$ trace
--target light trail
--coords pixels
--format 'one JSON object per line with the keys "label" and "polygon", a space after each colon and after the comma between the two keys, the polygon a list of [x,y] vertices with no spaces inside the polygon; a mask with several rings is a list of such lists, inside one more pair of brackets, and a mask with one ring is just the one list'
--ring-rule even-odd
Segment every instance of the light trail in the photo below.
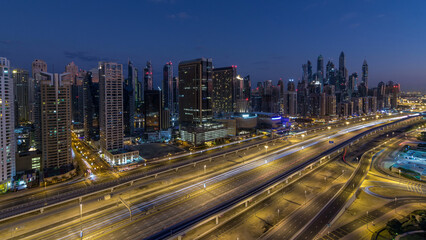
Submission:
{"label": "light trail", "polygon": [[[188,186],[175,191],[171,193],[167,193],[159,196],[149,201],[139,203],[135,205],[131,206],[132,210],[132,215],[136,215],[149,209],[173,200],[179,198],[183,197],[199,189],[204,189],[204,183],[207,187],[209,186],[237,175],[261,166],[315,145],[323,141],[328,141],[329,138],[324,134],[323,134],[302,142],[273,151],[266,157],[258,157],[248,163],[221,174],[217,175],[199,183],[192,184]],[[124,210],[117,211],[111,214],[109,218],[99,220],[95,223],[84,229],[84,232],[93,232],[103,228],[103,227],[128,218],[128,213],[127,209],[122,209]],[[377,120],[375,121],[355,126],[339,131],[329,137],[333,138],[376,125],[387,122],[383,120]],[[66,239],[80,234],[80,229],[76,231],[57,239]],[[406,116],[389,119],[388,121],[404,118]],[[103,233],[98,231],[95,235],[89,236],[92,238],[99,234]],[[297,160],[290,165],[292,165],[302,160]]]}

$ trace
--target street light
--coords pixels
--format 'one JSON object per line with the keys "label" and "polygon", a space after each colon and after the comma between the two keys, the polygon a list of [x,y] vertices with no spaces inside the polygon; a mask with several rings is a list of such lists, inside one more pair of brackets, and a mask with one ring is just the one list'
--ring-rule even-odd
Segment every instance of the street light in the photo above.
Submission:
{"label": "street light", "polygon": [[204,173],[206,173],[206,165],[204,165]]}
{"label": "street light", "polygon": [[366,211],[367,217],[367,231],[368,229],[368,221],[369,223],[368,216],[368,211]]}
{"label": "street light", "polygon": [[267,145],[264,146],[265,148],[267,154],[268,146]]}
{"label": "street light", "polygon": [[81,240],[83,237],[82,222],[82,203],[81,201],[79,205],[80,207],[80,224],[81,226],[80,235]]}

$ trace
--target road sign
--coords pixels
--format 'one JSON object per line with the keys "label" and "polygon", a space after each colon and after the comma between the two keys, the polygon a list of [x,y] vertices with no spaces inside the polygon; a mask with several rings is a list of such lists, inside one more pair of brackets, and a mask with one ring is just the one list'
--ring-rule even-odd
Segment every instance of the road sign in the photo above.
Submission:
{"label": "road sign", "polygon": [[329,141],[330,144],[333,144],[335,142],[333,141]]}

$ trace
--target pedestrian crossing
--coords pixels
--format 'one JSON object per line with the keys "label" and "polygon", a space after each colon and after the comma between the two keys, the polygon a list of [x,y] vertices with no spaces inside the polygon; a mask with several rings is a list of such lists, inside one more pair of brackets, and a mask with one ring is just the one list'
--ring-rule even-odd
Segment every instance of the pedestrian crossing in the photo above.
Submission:
{"label": "pedestrian crossing", "polygon": [[421,193],[419,194],[424,194],[423,187],[424,186],[420,183],[418,183],[408,182],[406,185],[407,190],[412,192]]}

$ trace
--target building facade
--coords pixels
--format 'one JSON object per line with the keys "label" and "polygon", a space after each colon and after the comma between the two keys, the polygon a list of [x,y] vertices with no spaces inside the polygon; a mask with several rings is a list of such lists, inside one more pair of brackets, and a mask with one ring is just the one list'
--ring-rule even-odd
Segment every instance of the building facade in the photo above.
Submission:
{"label": "building facade", "polygon": [[212,120],[213,116],[212,109],[212,59],[201,58],[194,60],[179,62],[179,121],[181,125],[199,125]]}
{"label": "building facade", "polygon": [[123,79],[122,64],[119,64],[111,62],[99,62],[99,79],[100,101],[100,113],[99,117],[100,121],[100,145],[102,152],[105,152],[123,148]]}
{"label": "building facade", "polygon": [[237,88],[237,84],[235,84],[237,75],[236,67],[231,66],[229,67],[217,68],[213,69],[212,86],[213,84],[212,97],[212,102],[213,114],[216,116],[224,116],[232,114],[235,111],[236,99],[234,99],[237,91],[235,88]]}
{"label": "building facade", "polygon": [[13,69],[12,73],[14,81],[15,99],[15,126],[22,124],[28,123],[30,120],[30,110],[29,105],[30,107],[29,94],[29,72],[23,69]]}
{"label": "building facade", "polygon": [[0,183],[5,183],[3,182],[10,181],[15,175],[15,142],[14,123],[15,125],[14,116],[14,87],[12,75],[12,71],[10,68],[10,61],[6,58],[0,56],[0,134]]}
{"label": "building facade", "polygon": [[41,112],[42,148],[42,167],[43,171],[48,171],[48,169],[58,168],[71,165],[72,164],[71,151],[71,132],[70,128],[71,124],[71,82],[63,77],[70,73],[60,74],[46,73],[42,72],[43,79],[40,84],[41,100]]}

